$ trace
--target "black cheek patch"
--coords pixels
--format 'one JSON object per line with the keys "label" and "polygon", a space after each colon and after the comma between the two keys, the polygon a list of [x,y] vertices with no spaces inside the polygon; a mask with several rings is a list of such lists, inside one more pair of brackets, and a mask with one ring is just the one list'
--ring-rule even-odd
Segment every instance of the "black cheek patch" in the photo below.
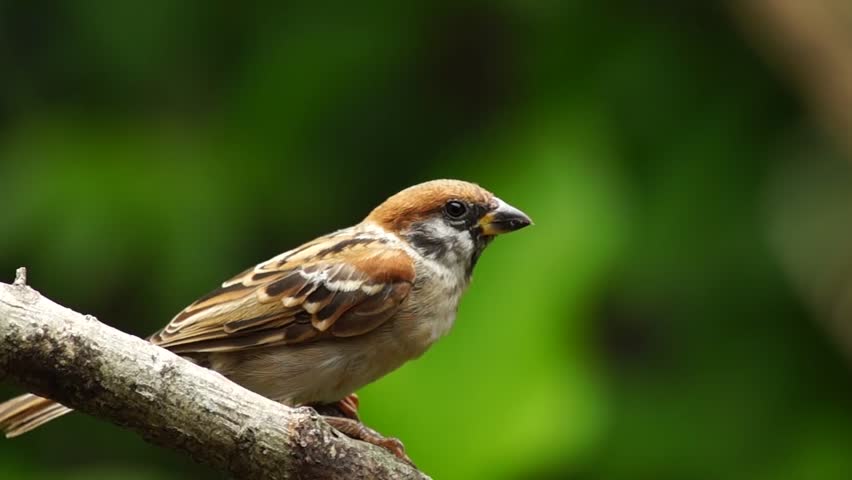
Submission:
{"label": "black cheek patch", "polygon": [[406,239],[409,243],[413,247],[422,254],[428,256],[444,256],[447,252],[450,246],[443,239],[432,237],[420,230],[416,229],[407,235],[406,234]]}

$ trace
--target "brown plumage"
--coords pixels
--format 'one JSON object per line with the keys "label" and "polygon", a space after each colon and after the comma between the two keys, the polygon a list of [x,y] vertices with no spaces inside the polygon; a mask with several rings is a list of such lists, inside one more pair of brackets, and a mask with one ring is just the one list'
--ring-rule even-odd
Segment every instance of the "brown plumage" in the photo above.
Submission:
{"label": "brown plumage", "polygon": [[390,231],[403,231],[411,224],[424,219],[438,211],[445,205],[448,200],[458,200],[466,202],[472,205],[490,206],[496,208],[495,198],[493,194],[475,184],[451,180],[439,180],[413,186],[399,192],[389,198],[370,213],[366,220],[371,221]]}
{"label": "brown plumage", "polygon": [[[288,405],[333,403],[421,354],[451,328],[462,292],[468,285],[470,273],[483,249],[496,234],[516,230],[530,224],[528,217],[475,184],[453,180],[438,180],[411,187],[393,196],[372,211],[361,223],[316,239],[248,269],[188,306],[160,331],[150,337],[150,341],[215,370],[247,388]],[[20,435],[71,410],[56,403],[33,395],[25,395],[0,404],[0,429],[9,437]]]}
{"label": "brown plumage", "polygon": [[179,314],[162,330],[149,339],[153,343],[180,353],[221,352],[268,345],[297,343],[330,336],[345,337],[368,332],[389,318],[407,295],[414,280],[414,269],[410,258],[403,250],[386,248],[385,242],[375,239],[360,240],[351,232],[346,235],[335,235],[289,256],[262,264],[224,283],[222,287],[192,304]]}

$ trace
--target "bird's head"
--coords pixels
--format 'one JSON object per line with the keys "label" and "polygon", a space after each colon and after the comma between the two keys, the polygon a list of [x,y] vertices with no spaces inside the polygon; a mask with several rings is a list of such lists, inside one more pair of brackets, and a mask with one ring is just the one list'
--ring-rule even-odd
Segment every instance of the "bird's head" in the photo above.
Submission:
{"label": "bird's head", "polygon": [[410,187],[392,196],[372,211],[366,219],[399,236],[424,257],[440,262],[454,270],[461,268],[469,276],[483,250],[498,235],[518,230],[533,223],[527,215],[476,184],[457,180],[434,180]]}

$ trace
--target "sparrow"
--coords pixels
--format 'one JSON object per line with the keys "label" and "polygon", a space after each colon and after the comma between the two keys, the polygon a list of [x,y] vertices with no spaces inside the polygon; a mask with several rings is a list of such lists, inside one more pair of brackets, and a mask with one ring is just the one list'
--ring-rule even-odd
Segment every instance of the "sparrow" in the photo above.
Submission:
{"label": "sparrow", "polygon": [[[241,386],[289,406],[336,406],[325,418],[334,427],[349,436],[383,446],[407,461],[401,442],[386,438],[361,423],[357,415],[358,399],[353,392],[418,357],[452,328],[461,299],[481,254],[497,235],[518,230],[532,224],[528,216],[478,185],[458,180],[434,180],[407,188],[387,199],[357,225],[322,236],[243,271],[181,311],[161,330],[148,338],[150,342],[221,374]],[[72,410],[64,406],[31,393],[0,403],[0,428],[7,437],[16,437]]]}

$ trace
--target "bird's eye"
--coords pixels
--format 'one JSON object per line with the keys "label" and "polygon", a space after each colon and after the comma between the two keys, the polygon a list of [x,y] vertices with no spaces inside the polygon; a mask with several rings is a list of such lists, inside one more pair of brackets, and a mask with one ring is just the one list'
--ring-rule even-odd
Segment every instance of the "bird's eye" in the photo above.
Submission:
{"label": "bird's eye", "polygon": [[468,211],[468,207],[463,203],[459,201],[450,201],[445,205],[444,210],[448,216],[455,219],[459,219],[465,216]]}

